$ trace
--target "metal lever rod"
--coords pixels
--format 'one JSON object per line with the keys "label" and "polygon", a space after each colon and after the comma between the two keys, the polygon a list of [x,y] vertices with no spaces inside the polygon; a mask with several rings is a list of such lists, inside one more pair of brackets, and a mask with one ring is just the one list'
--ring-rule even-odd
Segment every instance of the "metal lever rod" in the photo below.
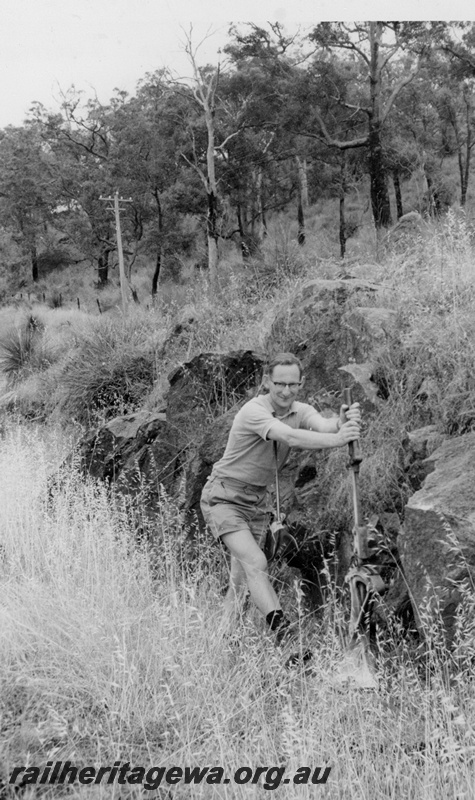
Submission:
{"label": "metal lever rod", "polygon": [[[359,440],[355,440],[350,442],[348,446],[349,447],[350,461],[350,466],[361,463],[362,457],[360,445]],[[351,388],[345,388],[343,391],[343,403],[346,405],[351,406],[352,402],[352,395]]]}
{"label": "metal lever rod", "polygon": [[[350,456],[348,466],[351,471],[352,481],[352,493],[354,520],[355,543],[358,558],[363,558],[367,557],[367,551],[366,538],[361,529],[363,527],[359,488],[359,476],[360,464],[363,459],[359,440],[354,440],[348,443],[349,455]],[[352,395],[350,387],[343,390],[343,401],[345,405],[351,406],[352,402]]]}

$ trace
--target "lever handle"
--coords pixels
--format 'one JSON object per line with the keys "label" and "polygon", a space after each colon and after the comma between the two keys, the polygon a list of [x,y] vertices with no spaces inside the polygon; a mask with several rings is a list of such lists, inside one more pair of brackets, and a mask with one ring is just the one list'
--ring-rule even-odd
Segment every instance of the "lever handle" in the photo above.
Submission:
{"label": "lever handle", "polygon": [[[349,453],[350,457],[350,466],[355,465],[361,463],[362,459],[363,459],[361,451],[360,443],[358,439],[348,442]],[[346,405],[351,406],[352,402],[352,395],[351,388],[345,388],[343,391],[343,403]]]}

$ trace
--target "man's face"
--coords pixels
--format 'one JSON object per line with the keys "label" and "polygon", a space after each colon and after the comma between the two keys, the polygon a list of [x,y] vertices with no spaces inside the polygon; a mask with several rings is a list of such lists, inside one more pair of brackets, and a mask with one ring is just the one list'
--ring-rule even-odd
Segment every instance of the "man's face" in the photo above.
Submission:
{"label": "man's face", "polygon": [[269,391],[269,398],[274,409],[279,414],[283,414],[287,412],[296,397],[301,384],[300,371],[298,365],[277,365],[273,370],[272,374],[266,378],[266,385]]}

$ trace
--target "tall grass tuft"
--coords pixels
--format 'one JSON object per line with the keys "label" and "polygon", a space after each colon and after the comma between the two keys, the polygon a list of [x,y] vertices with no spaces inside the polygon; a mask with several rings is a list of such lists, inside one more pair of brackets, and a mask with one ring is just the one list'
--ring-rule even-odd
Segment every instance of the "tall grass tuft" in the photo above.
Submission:
{"label": "tall grass tuft", "polygon": [[140,402],[152,389],[157,376],[157,355],[162,339],[162,333],[151,316],[138,317],[131,315],[127,317],[108,317],[92,319],[89,328],[77,332],[73,346],[44,378],[44,388],[47,395],[47,409],[50,413],[54,411],[83,424],[92,423],[134,410]]}
{"label": "tall grass tuft", "polygon": [[41,322],[33,315],[29,315],[18,324],[5,331],[0,341],[0,370],[6,377],[9,386],[13,386],[36,370],[41,369],[44,365],[44,360],[41,356],[40,344],[43,328]]}

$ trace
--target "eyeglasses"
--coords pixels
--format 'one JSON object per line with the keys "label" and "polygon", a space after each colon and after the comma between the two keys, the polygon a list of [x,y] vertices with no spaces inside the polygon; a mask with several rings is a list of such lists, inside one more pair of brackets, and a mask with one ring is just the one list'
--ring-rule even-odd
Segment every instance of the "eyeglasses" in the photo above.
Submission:
{"label": "eyeglasses", "polygon": [[274,385],[278,390],[283,390],[287,387],[288,387],[290,391],[294,392],[298,390],[301,385],[301,382],[297,383],[292,383],[276,382],[271,379],[269,379]]}

